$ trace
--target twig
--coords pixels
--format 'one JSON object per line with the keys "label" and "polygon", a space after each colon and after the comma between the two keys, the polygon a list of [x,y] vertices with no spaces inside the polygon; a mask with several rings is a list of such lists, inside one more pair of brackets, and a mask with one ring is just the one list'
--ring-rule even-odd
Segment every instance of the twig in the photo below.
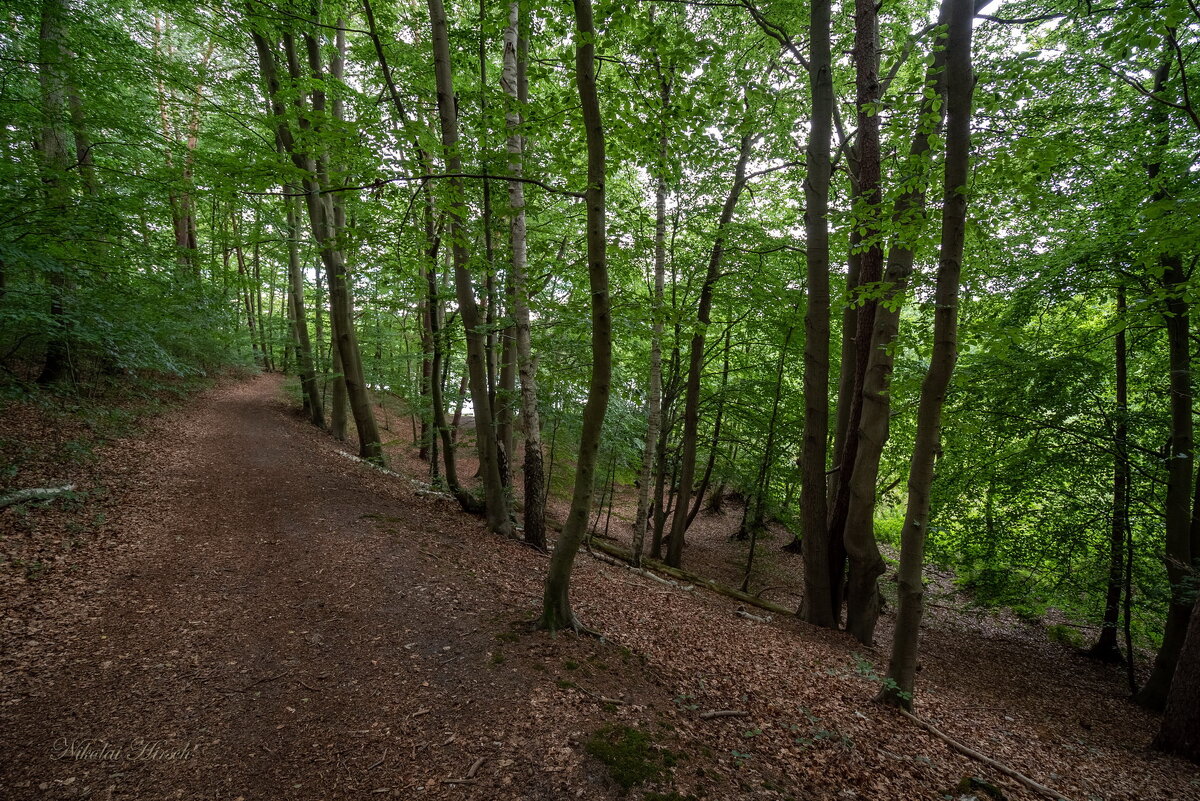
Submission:
{"label": "twig", "polygon": [[366,769],[369,771],[382,764],[385,760],[388,754],[388,750],[386,747],[382,756],[375,762]]}
{"label": "twig", "polygon": [[474,778],[474,777],[478,770],[486,760],[486,757],[479,757],[470,767],[466,775],[466,778]]}
{"label": "twig", "polygon": [[900,714],[962,754],[989,766],[1021,784],[1027,788],[1055,801],[1070,801],[1066,797],[1050,788],[1040,784],[1027,776],[986,756],[939,730],[931,724],[904,710],[899,708]]}
{"label": "twig", "polygon": [[748,711],[723,709],[724,710],[712,710],[704,712],[699,715],[700,719],[705,720],[720,718],[735,718],[746,717],[749,715]]}
{"label": "twig", "polygon": [[292,672],[292,668],[281,673],[274,675],[265,677],[253,682],[245,687],[227,690],[224,692],[245,692],[256,686],[282,678],[288,675]]}

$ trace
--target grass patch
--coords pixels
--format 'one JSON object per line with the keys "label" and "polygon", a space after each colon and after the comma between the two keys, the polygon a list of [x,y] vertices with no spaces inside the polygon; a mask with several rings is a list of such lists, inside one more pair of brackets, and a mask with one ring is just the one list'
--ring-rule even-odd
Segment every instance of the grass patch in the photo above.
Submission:
{"label": "grass patch", "polygon": [[586,752],[607,766],[610,777],[623,789],[628,790],[637,785],[660,779],[666,771],[678,762],[678,755],[654,744],[646,732],[625,725],[609,725],[595,732],[585,745]]}

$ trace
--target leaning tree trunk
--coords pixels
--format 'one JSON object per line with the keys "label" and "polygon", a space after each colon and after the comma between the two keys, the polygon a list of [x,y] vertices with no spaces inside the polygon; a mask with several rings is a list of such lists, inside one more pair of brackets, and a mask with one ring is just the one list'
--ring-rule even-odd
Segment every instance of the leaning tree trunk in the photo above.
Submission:
{"label": "leaning tree trunk", "polygon": [[803,392],[805,405],[801,467],[801,495],[805,588],[800,614],[810,624],[831,628],[836,625],[830,597],[826,467],[829,408],[830,265],[828,207],[831,168],[830,143],[834,102],[831,47],[831,0],[813,0],[810,12],[810,88],[812,112],[806,149],[805,212],[807,301],[805,331]]}
{"label": "leaning tree trunk", "polygon": [[1160,729],[1154,741],[1154,747],[1183,756],[1200,764],[1200,596],[1192,609],[1188,632],[1177,662]]}
{"label": "leaning tree trunk", "polygon": [[554,550],[544,589],[543,610],[537,626],[552,632],[563,628],[582,629],[570,605],[570,580],[573,562],[586,531],[590,513],[594,472],[610,391],[612,351],[611,318],[606,249],[605,192],[606,166],[604,133],[597,92],[594,49],[595,33],[591,0],[574,0],[576,27],[575,41],[576,79],[586,134],[588,179],[585,201],[587,217],[587,248],[592,330],[592,363],[588,394],[584,409],[571,508]]}
{"label": "leaning tree trunk", "polygon": [[[974,80],[971,57],[971,37],[974,14],[972,0],[949,0],[946,52],[947,92],[947,127],[940,258],[935,291],[934,343],[919,402],[916,434],[908,482],[908,502],[902,535],[897,616],[887,682],[881,694],[882,700],[911,709],[920,625],[923,609],[923,572],[925,543],[930,517],[930,491],[933,479],[933,465],[939,445],[942,408],[957,357],[957,321],[961,264],[964,246],[970,149],[970,126]],[[871,643],[878,603],[850,630],[861,642]]]}
{"label": "leaning tree trunk", "polygon": [[[464,187],[460,178],[452,177],[446,179],[451,203],[447,211],[454,267],[456,294],[465,331],[469,383],[474,414],[480,470],[484,486],[486,519],[490,530],[506,536],[512,536],[513,528],[509,507],[509,496],[502,482],[485,362],[487,358],[485,334],[481,327],[480,315],[468,262]],[[430,13],[440,129],[447,172],[455,176],[463,172],[458,143],[459,139],[446,15],[442,0],[427,0]]]}
{"label": "leaning tree trunk", "polygon": [[680,568],[695,471],[700,387],[707,328],[710,322],[711,306],[716,283],[719,278],[727,231],[746,181],[746,170],[755,136],[746,132],[741,138],[738,159],[734,173],[734,180],[721,212],[715,239],[711,249],[705,277],[701,290],[697,314],[698,325],[691,339],[686,387],[679,485],[679,493],[667,542],[666,562],[670,567]]}
{"label": "leaning tree trunk", "polygon": [[[511,214],[510,231],[512,243],[512,299],[515,322],[516,351],[520,384],[520,405],[524,434],[524,541],[539,550],[546,550],[545,521],[546,490],[539,414],[537,406],[536,366],[532,355],[531,328],[527,274],[527,241],[523,182],[514,179],[508,186]],[[508,133],[509,174],[516,179],[522,177],[524,140],[520,130],[522,110],[527,99],[525,44],[521,32],[521,0],[512,0],[509,9],[509,23],[505,33],[502,84],[510,103],[506,117]]]}
{"label": "leaning tree trunk", "polygon": [[[322,190],[326,176],[323,166],[319,169],[317,159],[299,145],[287,121],[275,55],[269,43],[261,33],[253,30],[252,35],[257,51],[260,68],[275,119],[276,134],[296,166],[304,174],[303,185],[310,226],[326,273],[330,294],[332,348],[342,360],[341,367],[359,438],[360,456],[376,461],[383,461],[382,445],[365,386],[359,349],[353,326],[344,258],[337,244],[336,220],[332,200]],[[321,83],[320,50],[315,38],[308,35],[307,40],[312,77],[319,88]],[[301,83],[299,60],[291,36],[285,36],[288,68],[294,83]],[[319,117],[324,111],[324,90],[313,89],[312,111]],[[307,114],[300,113],[300,127],[305,134],[310,132],[312,124]],[[304,112],[302,96],[297,96],[294,101],[297,111]]]}
{"label": "leaning tree trunk", "polygon": [[[1164,253],[1159,259],[1166,306],[1165,325],[1168,345],[1171,427],[1164,514],[1166,570],[1171,586],[1171,597],[1162,641],[1151,674],[1136,699],[1141,705],[1161,710],[1164,706],[1187,630],[1192,608],[1184,583],[1196,554],[1192,553],[1193,444],[1194,438],[1190,352],[1189,304],[1187,300],[1188,274],[1178,253]],[[1166,108],[1153,103],[1150,119],[1157,132],[1159,150],[1164,152],[1169,143]],[[1161,163],[1154,162],[1146,166],[1152,191],[1151,202],[1160,202],[1168,196],[1160,184]],[[1155,73],[1154,94],[1162,97],[1171,69],[1171,60],[1167,58]]]}

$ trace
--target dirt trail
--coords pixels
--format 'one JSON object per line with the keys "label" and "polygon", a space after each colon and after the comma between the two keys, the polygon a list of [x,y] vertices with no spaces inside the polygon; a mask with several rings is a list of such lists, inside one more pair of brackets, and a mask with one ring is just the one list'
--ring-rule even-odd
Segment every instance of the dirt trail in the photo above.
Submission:
{"label": "dirt trail", "polygon": [[[148,433],[119,444],[105,460],[114,497],[106,537],[36,583],[3,593],[0,666],[0,798],[271,801],[355,798],[522,799],[645,799],[653,788],[664,798],[894,801],[946,797],[964,777],[984,775],[1015,801],[1034,798],[872,702],[884,653],[788,618],[765,622],[735,615],[736,605],[719,596],[673,588],[581,555],[573,577],[576,610],[610,642],[520,632],[537,610],[547,559],[522,546],[490,535],[452,503],[338,454],[339,445],[286,408],[279,377],[265,376],[221,387],[150,423]],[[928,630],[919,688],[921,713],[950,732],[1076,800],[1200,799],[1200,775],[1192,765],[1145,750],[1157,720],[1121,698],[1119,672],[1087,662],[1064,648],[1013,641],[1002,632],[940,627]],[[594,732],[615,724],[635,727],[650,744],[653,777],[627,794],[585,746]],[[740,716],[712,718],[704,710],[736,709]]]}
{"label": "dirt trail", "polygon": [[[467,772],[478,756],[489,757],[475,775],[492,781],[507,749],[470,711],[477,705],[500,722],[527,715],[530,689],[507,671],[485,669],[504,620],[462,597],[446,558],[431,552],[464,547],[436,526],[439,500],[421,500],[365,466],[340,457],[325,436],[296,422],[281,406],[279,380],[267,376],[210,392],[197,404],[170,417],[136,482],[129,515],[121,522],[129,546],[85,574],[77,626],[41,635],[57,642],[37,665],[7,677],[0,715],[0,793],[6,798],[191,798],[252,799],[330,798],[388,789],[404,797],[420,791],[431,767]],[[554,796],[552,783],[524,781],[527,797]],[[479,536],[470,520],[461,519],[462,536]],[[475,794],[469,784],[460,786],[457,798]]]}

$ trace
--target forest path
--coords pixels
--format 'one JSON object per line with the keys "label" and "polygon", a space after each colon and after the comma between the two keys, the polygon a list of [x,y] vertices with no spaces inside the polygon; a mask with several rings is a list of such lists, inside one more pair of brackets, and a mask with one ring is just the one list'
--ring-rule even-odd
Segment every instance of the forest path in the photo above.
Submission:
{"label": "forest path", "polygon": [[[609,641],[521,632],[536,612],[548,559],[513,541],[496,538],[450,501],[338,453],[346,447],[304,422],[284,399],[282,378],[267,375],[218,387],[148,423],[145,432],[104,449],[101,474],[114,496],[98,538],[45,576],[0,591],[0,799],[298,801],[351,798],[524,799],[647,799],[639,789],[625,793],[587,746],[595,734],[633,726],[645,740],[642,789],[679,793],[656,798],[903,801],[944,797],[965,777],[981,775],[1000,785],[1011,801],[1036,798],[871,702],[886,653],[784,616],[769,622],[738,616],[736,604],[712,593],[672,588],[580,554],[572,579],[576,612]],[[1001,630],[928,629],[918,687],[921,714],[959,738],[1073,798],[1112,801],[1200,799],[1200,776],[1192,765],[1145,750],[1157,721],[1122,697],[1120,673],[1053,644],[1011,640]],[[738,717],[705,717],[705,710],[737,709]],[[46,522],[41,536],[66,537],[64,532]]]}
{"label": "forest path", "polygon": [[49,797],[277,799],[358,796],[387,788],[407,798],[435,771],[462,776],[479,756],[493,758],[478,769],[479,778],[492,775],[505,750],[470,710],[477,706],[499,721],[528,715],[528,687],[486,667],[497,633],[496,609],[465,600],[436,551],[461,548],[458,537],[478,535],[470,521],[453,539],[432,522],[439,502],[396,491],[395,480],[338,455],[331,439],[299,422],[283,405],[280,378],[265,376],[218,388],[158,426],[146,462],[137,469],[128,516],[117,522],[128,547],[85,576],[77,623],[61,631],[42,631],[41,638],[55,643],[45,660],[11,682],[0,708],[0,794],[14,800]]}

